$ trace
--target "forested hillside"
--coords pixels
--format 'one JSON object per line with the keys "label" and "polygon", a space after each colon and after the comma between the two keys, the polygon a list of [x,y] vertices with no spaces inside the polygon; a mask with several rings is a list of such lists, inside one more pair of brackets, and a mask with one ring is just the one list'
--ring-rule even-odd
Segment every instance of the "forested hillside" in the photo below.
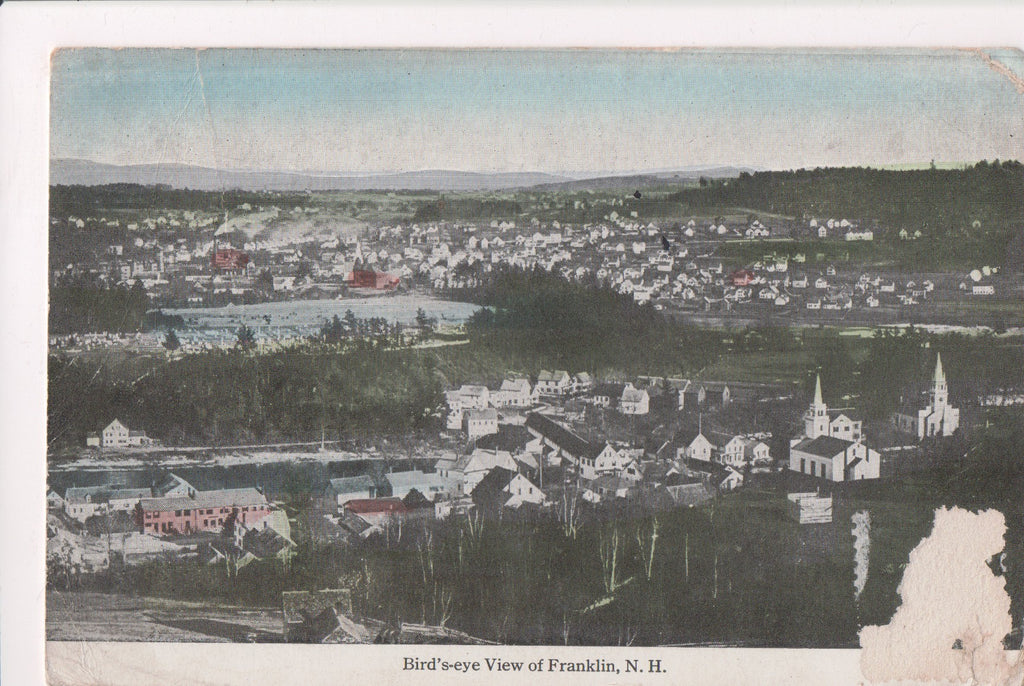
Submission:
{"label": "forested hillside", "polygon": [[854,220],[877,220],[876,239],[896,240],[902,228],[911,233],[921,230],[920,250],[935,257],[971,254],[984,263],[1002,264],[1007,257],[1007,249],[1024,230],[1024,166],[1020,162],[984,162],[962,169],[884,170],[864,168],[841,168],[743,173],[736,179],[707,181],[698,188],[683,190],[673,196],[694,211],[711,208],[742,207],[796,217],[843,218]]}

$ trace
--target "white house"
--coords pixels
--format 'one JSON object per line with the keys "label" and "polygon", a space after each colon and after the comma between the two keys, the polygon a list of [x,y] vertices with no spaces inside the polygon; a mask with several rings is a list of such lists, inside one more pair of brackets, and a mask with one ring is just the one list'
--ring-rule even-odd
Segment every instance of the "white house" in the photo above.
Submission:
{"label": "white house", "polygon": [[116,418],[104,428],[101,434],[101,443],[103,447],[112,447],[116,448],[145,446],[151,444],[152,440],[147,437],[144,431],[132,431]]}
{"label": "white house", "polygon": [[542,370],[539,374],[538,381],[534,390],[535,394],[543,396],[563,396],[570,392],[572,388],[572,380],[568,372],[561,370],[552,371]]}
{"label": "white house", "polygon": [[488,407],[490,403],[490,391],[486,386],[480,385],[467,385],[462,386],[458,391],[459,402],[462,409],[484,409]]}
{"label": "white house", "polygon": [[464,428],[464,415],[469,410],[480,410],[488,408],[491,402],[490,390],[486,386],[478,385],[463,385],[461,388],[444,392],[449,411],[447,417],[447,429],[454,430]]}
{"label": "white house", "polygon": [[597,478],[601,475],[615,473],[625,467],[629,460],[626,456],[609,443],[590,445],[578,457],[567,455],[572,462],[578,466],[579,474],[583,479],[592,480]]}
{"label": "white house", "polygon": [[744,462],[750,464],[764,464],[771,461],[769,446],[764,442],[754,438],[744,438],[743,453]]}
{"label": "white house", "polygon": [[504,379],[499,390],[491,394],[491,402],[496,406],[521,407],[527,407],[531,405],[533,392],[529,380],[525,378],[519,378],[515,379]]}
{"label": "white house", "polygon": [[646,390],[637,389],[630,382],[623,390],[619,400],[619,409],[623,414],[630,415],[646,415],[649,411],[649,395]]}
{"label": "white house", "polygon": [[593,387],[594,383],[593,379],[588,372],[578,372],[574,378],[574,387],[575,391],[580,393],[589,391]]}
{"label": "white house", "polygon": [[503,490],[510,495],[509,499],[504,503],[506,507],[516,508],[526,503],[531,503],[537,505],[541,505],[545,503],[546,499],[544,492],[522,474],[517,472],[504,487]]}
{"label": "white house", "polygon": [[738,435],[716,434],[715,436],[719,441],[719,447],[717,453],[713,454],[713,459],[721,464],[738,468],[743,467],[745,460],[744,452],[746,441],[743,437]]}
{"label": "white house", "polygon": [[841,411],[829,411],[830,419],[828,430],[828,435],[849,440],[857,441],[863,439],[862,430],[862,421],[854,418]]}
{"label": "white house", "polygon": [[680,443],[677,453],[677,457],[699,460],[706,462],[711,461],[714,448],[713,444],[698,430],[683,434],[679,437]]}
{"label": "white house", "polygon": [[470,494],[489,472],[499,467],[517,473],[519,467],[516,461],[509,452],[501,450],[487,450],[478,448],[468,455],[461,456],[449,473],[452,478],[462,483],[463,493]]}
{"label": "white house", "polygon": [[494,434],[498,432],[498,415],[496,410],[492,408],[485,409],[475,409],[467,410],[463,415],[463,429],[466,433],[468,438],[472,439],[477,437]]}

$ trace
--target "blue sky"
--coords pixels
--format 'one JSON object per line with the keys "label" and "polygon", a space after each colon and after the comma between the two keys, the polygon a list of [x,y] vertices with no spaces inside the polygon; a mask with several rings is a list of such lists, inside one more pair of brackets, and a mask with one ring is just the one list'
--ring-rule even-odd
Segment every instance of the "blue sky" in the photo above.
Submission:
{"label": "blue sky", "polygon": [[[848,51],[770,52],[573,50],[559,51],[221,50],[72,49],[56,52],[52,60],[51,157],[73,157],[117,164],[172,162],[231,168],[363,172],[423,170],[591,172],[662,169],[715,164],[749,165],[766,168],[864,164],[880,165],[1024,158],[1024,96],[1019,85],[990,67],[979,55],[956,51]],[[988,52],[1017,74],[1024,74],[1024,62],[1018,52]]]}

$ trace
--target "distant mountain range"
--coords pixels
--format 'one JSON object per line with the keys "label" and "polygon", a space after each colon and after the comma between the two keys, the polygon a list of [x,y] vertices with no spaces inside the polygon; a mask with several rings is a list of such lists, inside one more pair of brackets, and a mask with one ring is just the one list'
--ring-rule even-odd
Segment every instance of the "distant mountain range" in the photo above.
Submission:
{"label": "distant mountain range", "polygon": [[649,184],[708,176],[735,176],[744,169],[729,167],[695,169],[691,168],[675,172],[662,171],[621,175],[596,174],[591,178],[535,172],[481,173],[444,170],[432,170],[398,173],[369,174],[226,170],[179,164],[148,164],[120,166],[84,160],[63,158],[50,160],[50,185],[93,185],[131,183],[203,190],[289,191],[372,190],[484,191],[534,187],[553,190],[596,189]]}

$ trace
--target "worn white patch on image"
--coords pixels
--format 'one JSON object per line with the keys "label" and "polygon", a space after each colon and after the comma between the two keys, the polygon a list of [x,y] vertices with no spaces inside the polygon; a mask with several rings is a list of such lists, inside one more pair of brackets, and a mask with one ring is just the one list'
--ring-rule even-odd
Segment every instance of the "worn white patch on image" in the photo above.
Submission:
{"label": "worn white patch on image", "polygon": [[867,580],[869,564],[870,542],[870,513],[866,510],[861,510],[852,515],[854,542],[854,599],[858,600],[864,589]]}
{"label": "worn white patch on image", "polygon": [[1005,516],[995,509],[974,513],[957,508],[936,510],[933,531],[912,551],[898,590],[903,602],[887,626],[864,626],[860,633],[862,651],[861,664],[864,676],[871,682],[911,682],[993,684],[1021,684],[1023,674],[1020,655],[1004,650],[1003,639],[1011,630],[1010,601],[1003,577],[994,575],[987,562],[1004,549]]}

